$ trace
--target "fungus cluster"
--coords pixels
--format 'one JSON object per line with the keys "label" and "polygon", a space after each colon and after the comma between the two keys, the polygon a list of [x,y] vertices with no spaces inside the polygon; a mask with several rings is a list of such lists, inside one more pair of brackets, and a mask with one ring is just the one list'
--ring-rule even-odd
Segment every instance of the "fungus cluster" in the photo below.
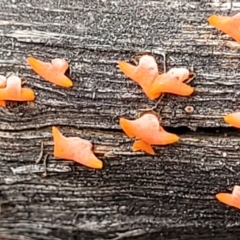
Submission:
{"label": "fungus cluster", "polygon": [[[183,96],[189,96],[194,92],[194,88],[187,84],[195,77],[194,73],[185,68],[173,68],[166,72],[159,72],[158,66],[154,57],[146,54],[138,58],[138,63],[134,65],[124,61],[119,61],[118,67],[126,76],[139,85],[145,94],[150,100],[154,100],[167,93]],[[160,124],[160,117],[155,111],[149,111],[144,113],[138,118],[134,120],[127,119],[120,117],[120,126],[128,137],[135,139],[132,148],[133,151],[141,151],[153,155],[155,154],[152,145],[165,145],[172,144],[178,141],[179,137],[175,134],[167,132]],[[102,161],[95,156],[92,150],[92,142],[78,137],[64,137],[57,127],[53,126],[52,131],[54,143],[54,149],[53,153],[55,157],[74,161],[90,168],[98,169],[102,169],[103,165]],[[56,85],[68,88],[73,86],[73,82],[65,74],[69,66],[68,62],[64,59],[53,59],[50,63],[41,61],[33,57],[28,57],[27,61],[35,73],[36,73],[44,79]],[[19,77],[14,75],[4,76],[0,75],[0,106],[5,107],[7,101],[32,101],[36,98],[33,90],[22,86],[22,81]],[[232,17],[212,15],[208,19],[209,23],[213,26],[227,34],[240,43],[240,12]],[[240,186],[235,185],[232,193],[219,193],[215,196],[219,201],[229,205],[240,209]],[[240,128],[240,112],[228,114],[224,118],[225,122],[235,127]],[[189,108],[184,110],[190,114],[193,110]]]}

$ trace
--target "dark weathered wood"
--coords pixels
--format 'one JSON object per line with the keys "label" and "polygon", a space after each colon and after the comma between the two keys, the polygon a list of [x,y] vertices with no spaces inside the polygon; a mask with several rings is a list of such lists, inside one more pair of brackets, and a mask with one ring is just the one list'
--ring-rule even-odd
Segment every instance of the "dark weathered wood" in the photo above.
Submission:
{"label": "dark weathered wood", "polygon": [[[239,109],[239,45],[207,24],[207,17],[215,12],[229,14],[229,3],[224,1],[147,1],[112,1],[108,0],[96,1],[76,1],[66,0],[50,1],[24,0],[0,1],[0,74],[14,72],[26,79],[26,86],[32,87],[38,96],[33,103],[9,104],[7,108],[0,108],[0,239],[14,240],[53,239],[209,239],[239,239],[239,211],[219,203],[215,198],[215,194],[221,191],[231,191],[232,186],[239,183],[239,160],[240,132],[227,127],[222,118],[225,114]],[[156,147],[156,156],[152,157],[145,154],[131,152],[131,142],[119,129],[119,116],[134,118],[143,109],[153,106],[156,102],[148,100],[139,87],[120,73],[116,67],[119,60],[129,60],[133,54],[145,51],[154,53],[162,69],[162,51],[167,54],[168,69],[173,66],[190,68],[193,63],[197,76],[191,84],[196,88],[195,94],[188,98],[166,95],[158,108],[162,117],[163,126],[171,127],[167,130],[181,134],[181,139],[179,143],[166,147]],[[65,136],[80,136],[93,142],[95,154],[104,161],[104,169],[100,171],[91,170],[68,161],[58,160],[52,156],[53,146],[51,131],[51,125],[59,125]],[[29,54],[45,60],[60,57],[70,60],[71,71],[70,75],[74,82],[73,88],[67,90],[50,84],[39,77],[27,66],[26,58]],[[47,165],[47,177],[42,176],[45,170],[43,163],[35,164],[39,156],[42,141],[44,141],[44,159],[46,154],[50,154]],[[232,13],[239,11],[239,4],[233,1]],[[192,106],[195,111],[190,114],[185,112],[185,106]]]}
{"label": "dark weathered wood", "polygon": [[[192,97],[186,98],[167,95],[161,103],[161,114],[165,125],[172,126],[207,127],[226,126],[222,119],[223,114],[239,109],[239,83],[240,77],[238,73],[239,45],[207,24],[207,17],[216,10],[220,9],[220,4],[210,7],[207,1],[181,1],[171,4],[167,1],[82,1],[78,3],[69,1],[46,2],[41,4],[37,1],[29,1],[15,5],[9,3],[9,1],[2,0],[3,7],[0,13],[1,17],[0,26],[2,55],[1,60],[1,72],[12,71],[27,79],[27,84],[35,89],[38,95],[37,99],[31,108],[23,104],[22,109],[14,108],[7,112],[1,112],[0,118],[5,121],[0,125],[0,129],[22,129],[48,126],[54,123],[78,126],[109,128],[118,128],[118,116],[134,116],[140,109],[153,106],[154,102],[148,100],[137,85],[122,75],[117,69],[117,62],[123,59],[127,60],[136,53],[146,51],[155,53],[161,67],[162,58],[159,53],[164,52],[168,54],[168,66],[189,67],[193,64],[197,77],[192,83],[196,90]],[[65,90],[52,86],[35,75],[26,64],[26,57],[31,54],[40,58],[47,60],[57,57],[64,57],[71,60],[71,76],[75,83],[73,89]],[[183,110],[187,106],[194,106],[194,112],[190,115]]]}
{"label": "dark weathered wood", "polygon": [[[161,147],[156,148],[158,156],[150,157],[140,153],[130,153],[131,142],[121,133],[116,133],[100,131],[69,129],[61,127],[66,136],[76,135],[93,140],[96,152],[100,158],[104,160],[105,165],[102,171],[89,170],[66,161],[61,161],[50,157],[48,164],[48,174],[46,178],[42,178],[43,168],[39,170],[42,163],[36,166],[35,162],[39,154],[41,140],[45,141],[45,154],[52,152],[52,145],[50,129],[44,129],[33,132],[29,131],[18,133],[0,133],[1,138],[0,149],[2,153],[1,162],[1,209],[0,230],[1,236],[12,239],[11,236],[23,236],[27,239],[35,239],[38,233],[39,239],[63,239],[62,234],[68,235],[68,239],[72,239],[75,231],[79,234],[78,239],[123,239],[123,236],[145,236],[152,233],[175,239],[173,231],[179,234],[185,229],[186,239],[191,237],[195,231],[197,235],[202,232],[207,236],[214,233],[221,238],[213,237],[211,239],[223,239],[225,226],[233,224],[239,227],[239,212],[218,203],[214,196],[218,191],[230,189],[239,179],[240,164],[238,151],[240,144],[239,139],[240,133],[231,132],[231,137],[218,137],[218,134],[185,134],[181,136],[181,142],[165,148]],[[198,239],[204,239],[200,235]]]}

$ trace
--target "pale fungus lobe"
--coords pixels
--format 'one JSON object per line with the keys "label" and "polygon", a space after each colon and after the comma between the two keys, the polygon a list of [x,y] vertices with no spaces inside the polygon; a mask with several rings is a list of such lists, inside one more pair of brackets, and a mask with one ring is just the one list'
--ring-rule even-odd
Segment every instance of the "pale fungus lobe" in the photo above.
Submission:
{"label": "pale fungus lobe", "polygon": [[188,96],[192,94],[194,90],[194,88],[185,83],[189,78],[189,73],[188,69],[184,68],[172,68],[166,73],[159,75],[155,80],[152,85],[150,92],[154,95],[159,95],[162,93],[169,93],[178,95],[183,96]]}
{"label": "pale fungus lobe", "polygon": [[159,122],[159,118],[158,118],[156,113],[145,113],[139,118],[135,120],[129,120],[124,118],[120,118],[120,125],[123,130],[129,138],[134,138],[136,139],[132,147],[133,152],[134,151],[143,151],[150,154],[154,155],[155,153],[151,145],[166,145],[171,144],[176,142],[180,139],[177,135],[170,133],[166,131],[160,126]]}
{"label": "pale fungus lobe", "polygon": [[[0,76],[0,88],[5,88],[6,86],[6,82],[7,80],[5,76],[1,75]],[[6,101],[4,100],[0,100],[0,106],[5,107],[6,105]]]}
{"label": "pale fungus lobe", "polygon": [[97,158],[94,154],[92,150],[92,145],[90,141],[83,139],[79,137],[66,137],[61,133],[57,127],[52,127],[52,131],[54,143],[54,156],[58,158],[61,158],[74,161],[90,168],[98,169],[102,169],[103,165],[102,161]]}
{"label": "pale fungus lobe", "polygon": [[226,34],[227,34],[235,40],[240,43],[240,13],[238,13],[236,14],[232,16],[231,16],[211,15],[208,19],[209,23],[213,26],[219,30],[220,30]]}
{"label": "pale fungus lobe", "polygon": [[135,66],[129,63],[122,61],[119,62],[119,67],[122,72],[128,77],[139,84],[144,92],[150,100],[154,100],[164,93],[169,93],[178,95],[183,96],[188,96],[192,94],[195,89],[185,83],[189,78],[190,74],[188,69],[184,68],[174,68],[170,69],[167,73],[163,73],[159,74],[157,64],[154,57],[148,55],[144,55],[140,57],[138,66]]}
{"label": "pale fungus lobe", "polygon": [[224,117],[224,121],[230,125],[237,128],[240,128],[240,112],[237,112],[229,114]]}
{"label": "pale fungus lobe", "polygon": [[65,77],[65,73],[69,67],[68,63],[65,59],[61,59],[57,58],[52,60],[50,64],[50,62],[44,62],[37,59],[33,57],[28,57],[27,60],[28,63],[35,72],[44,79],[54,84],[59,86],[68,88],[72,86],[73,86],[73,82],[66,76]]}
{"label": "pale fungus lobe", "polygon": [[32,101],[35,99],[35,95],[32,89],[23,87],[20,85],[22,85],[22,81],[18,76],[12,75],[7,78],[3,76],[0,76],[0,99],[2,102],[2,106],[4,106],[6,100],[13,101]]}
{"label": "pale fungus lobe", "polygon": [[158,74],[158,67],[156,62],[153,56],[147,55],[142,55],[144,56],[140,57],[139,62],[137,66],[135,66],[129,63],[122,61],[119,62],[119,67],[122,72],[129,78],[133,80],[134,82],[138,83],[148,98],[152,100],[158,98],[159,95],[157,95],[151,94],[150,89],[152,85],[154,80],[157,78]]}
{"label": "pale fungus lobe", "polygon": [[235,185],[233,189],[232,193],[220,193],[216,194],[216,198],[221,202],[229,206],[230,206],[240,209],[240,186],[236,185]]}

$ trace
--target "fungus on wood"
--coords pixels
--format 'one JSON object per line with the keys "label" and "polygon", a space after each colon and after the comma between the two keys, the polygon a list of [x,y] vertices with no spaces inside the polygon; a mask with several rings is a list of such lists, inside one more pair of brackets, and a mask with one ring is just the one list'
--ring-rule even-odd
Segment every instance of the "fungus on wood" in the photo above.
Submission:
{"label": "fungus on wood", "polygon": [[[239,212],[216,201],[215,194],[222,191],[230,191],[234,184],[239,184],[239,146],[240,134],[239,130],[230,128],[223,120],[224,114],[239,110],[239,45],[230,38],[207,24],[207,16],[217,12],[226,15],[238,10],[238,4],[225,1],[154,1],[68,1],[2,0],[0,11],[0,37],[1,47],[0,74],[11,72],[17,73],[26,80],[25,85],[35,90],[36,100],[30,103],[11,103],[0,111],[0,239],[12,240],[55,239],[237,239],[239,234]],[[155,101],[148,100],[138,85],[126,78],[116,67],[118,61],[130,59],[135,53],[150,52],[156,56],[160,68],[163,68],[161,52],[167,53],[167,67],[194,67],[197,76],[191,84],[195,89],[195,93],[190,97],[180,97],[167,94],[156,110],[162,116],[162,124],[168,131],[179,134],[181,138],[180,143],[165,147],[156,147],[156,156],[131,152],[132,140],[128,139],[119,128],[119,117],[133,118],[139,113],[139,109],[145,109],[155,105]],[[98,157],[104,161],[103,171],[88,169],[69,161],[56,160],[52,155],[53,147],[51,128],[55,124],[67,136],[80,136],[89,140],[94,144],[94,151]],[[26,59],[30,55],[48,61],[56,57],[65,58],[70,61],[70,76],[74,83],[73,89],[65,89],[53,86],[36,75],[27,64]],[[36,163],[39,157],[42,142],[44,142],[43,160],[49,155],[45,169],[44,162]],[[47,176],[43,175],[47,168]],[[190,105],[191,111],[186,110]]]}

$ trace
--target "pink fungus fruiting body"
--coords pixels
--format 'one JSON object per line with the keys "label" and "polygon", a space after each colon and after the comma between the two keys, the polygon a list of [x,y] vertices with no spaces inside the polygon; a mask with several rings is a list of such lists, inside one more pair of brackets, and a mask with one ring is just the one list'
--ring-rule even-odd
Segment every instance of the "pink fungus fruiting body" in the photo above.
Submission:
{"label": "pink fungus fruiting body", "polygon": [[233,16],[227,16],[215,15],[211,15],[208,19],[209,23],[213,26],[219,30],[220,30],[226,34],[227,34],[235,40],[240,43],[240,13],[238,13]]}
{"label": "pink fungus fruiting body", "polygon": [[60,59],[58,58],[54,59],[50,62],[44,62],[37,59],[33,57],[28,57],[27,60],[28,63],[35,72],[44,79],[54,84],[59,86],[68,88],[72,86],[73,86],[73,82],[66,76],[65,75],[66,70],[70,67],[69,66],[68,62],[64,59]]}
{"label": "pink fungus fruiting body", "polygon": [[178,141],[179,137],[175,134],[169,133],[163,129],[164,128],[159,125],[159,120],[157,116],[157,114],[151,113],[145,113],[139,118],[135,120],[129,120],[124,118],[120,118],[120,125],[121,127],[128,137],[137,139],[136,140],[132,147],[133,151],[143,151],[150,154],[155,154],[155,153],[151,145],[164,145],[171,144]]}
{"label": "pink fungus fruiting body", "polygon": [[194,90],[192,87],[185,83],[184,83],[189,77],[189,71],[185,68],[172,68],[166,73],[159,75],[155,80],[152,86],[150,91],[152,94],[159,95],[162,93],[170,93],[182,96],[188,96],[192,94]]}
{"label": "pink fungus fruiting body", "polygon": [[240,112],[237,112],[229,114],[224,117],[224,121],[230,125],[237,128],[240,128]]}
{"label": "pink fungus fruiting body", "polygon": [[159,96],[150,93],[150,89],[154,81],[158,75],[158,67],[156,62],[153,56],[148,55],[144,55],[139,59],[139,63],[137,67],[129,63],[122,61],[119,62],[119,67],[122,72],[128,77],[140,85],[140,86],[149,99],[153,100],[154,99],[158,97]]}
{"label": "pink fungus fruiting body", "polygon": [[129,63],[122,61],[119,62],[119,67],[122,72],[128,77],[140,85],[142,89],[146,95],[151,101],[157,98],[163,93],[170,93],[183,96],[188,96],[192,94],[194,90],[193,88],[185,83],[186,80],[188,80],[190,73],[186,68],[174,68],[170,69],[167,73],[163,73],[159,74],[157,64],[154,57],[147,55],[143,55],[139,60],[139,65],[135,66]]}
{"label": "pink fungus fruiting body", "polygon": [[58,158],[61,158],[74,161],[90,168],[98,169],[102,169],[103,165],[102,161],[97,158],[94,154],[92,150],[92,143],[87,140],[83,139],[79,137],[66,137],[61,133],[57,127],[52,127],[52,131],[54,143],[54,156]]}
{"label": "pink fungus fruiting body", "polygon": [[22,81],[18,76],[12,75],[7,78],[3,76],[0,76],[0,97],[1,105],[4,106],[5,106],[5,102],[6,100],[13,101],[32,101],[35,99],[35,95],[32,89],[23,87],[20,85],[22,85]]}
{"label": "pink fungus fruiting body", "polygon": [[230,206],[240,209],[240,186],[236,185],[235,185],[233,189],[232,193],[220,193],[216,194],[216,198],[221,202],[229,206]]}

